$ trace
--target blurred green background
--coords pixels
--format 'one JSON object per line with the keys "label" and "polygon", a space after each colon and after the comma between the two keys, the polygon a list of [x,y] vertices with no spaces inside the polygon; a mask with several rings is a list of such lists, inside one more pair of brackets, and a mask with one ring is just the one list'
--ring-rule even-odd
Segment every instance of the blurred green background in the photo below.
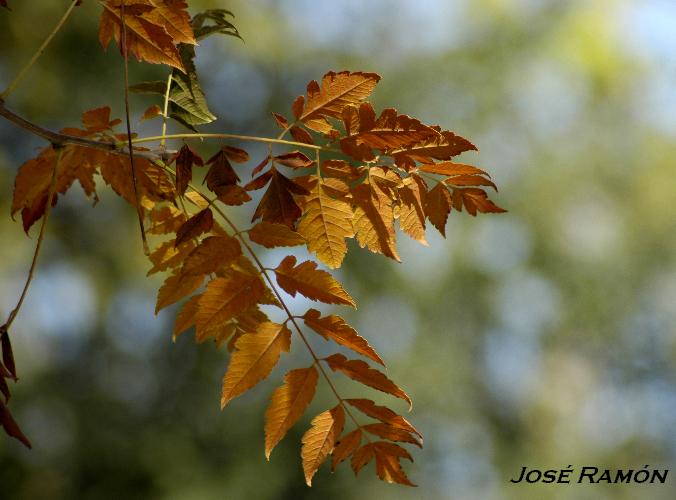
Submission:
{"label": "blurred green background", "polygon": [[[380,483],[369,466],[357,479],[345,465],[332,475],[322,467],[311,490],[303,484],[298,442],[312,415],[308,414],[266,462],[263,453],[263,412],[270,393],[279,383],[283,370],[221,413],[218,395],[228,353],[183,336],[173,345],[170,333],[175,309],[153,315],[158,276],[148,280],[133,210],[102,187],[100,203],[92,208],[77,186],[54,209],[37,277],[12,333],[20,378],[10,407],[35,445],[32,451],[0,436],[0,497],[10,499],[301,499],[409,498],[414,499],[676,499],[676,92],[676,3],[670,0],[463,0],[209,1],[190,1],[193,13],[206,6],[231,8],[244,41],[214,36],[198,48],[198,65],[212,111],[221,119],[203,130],[266,135],[277,133],[269,111],[285,111],[307,82],[332,69],[375,71],[384,77],[373,96],[377,108],[388,106],[469,137],[482,152],[460,158],[489,170],[501,190],[494,199],[510,212],[500,215],[451,214],[446,241],[430,228],[428,248],[399,235],[403,265],[353,247],[340,276],[361,307],[356,313],[341,311],[388,360],[389,375],[404,386],[416,402],[410,417],[427,438],[408,470],[417,490]],[[101,50],[96,33],[100,5],[90,0],[81,6],[7,105],[42,125],[56,129],[78,123],[82,111],[108,103],[122,115],[122,64],[117,49]],[[44,143],[0,120],[0,311],[5,318],[20,292],[36,237],[27,238],[8,214],[14,174]],[[12,1],[13,12],[0,12],[0,87],[6,85],[66,9],[67,0]],[[525,466],[547,470],[568,467],[671,468],[667,485],[513,485],[508,481]],[[138,123],[138,116],[154,100],[133,95],[134,125],[142,134],[158,134],[159,122]],[[133,63],[132,82],[165,77],[164,68]],[[322,411],[329,400],[323,387],[311,411]],[[308,363],[299,351],[283,367]],[[265,151],[249,143],[244,145],[257,161]],[[362,388],[344,385],[349,394],[364,395]],[[266,262],[279,262],[280,252],[265,255]],[[213,143],[198,147],[207,155],[218,146]],[[298,311],[308,302],[292,302]]]}

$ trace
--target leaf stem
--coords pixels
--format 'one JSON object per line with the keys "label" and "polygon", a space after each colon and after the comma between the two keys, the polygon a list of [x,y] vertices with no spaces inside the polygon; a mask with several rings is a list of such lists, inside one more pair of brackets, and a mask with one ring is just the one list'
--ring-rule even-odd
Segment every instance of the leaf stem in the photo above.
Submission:
{"label": "leaf stem", "polygon": [[14,90],[19,83],[42,54],[54,37],[61,29],[71,14],[74,8],[77,4],[78,0],[72,0],[70,5],[62,17],[28,62],[19,72],[6,88],[0,95],[0,101],[6,100]]}
{"label": "leaf stem", "polygon": [[173,69],[169,74],[166,85],[166,89],[164,98],[162,130],[161,134],[163,137],[160,142],[160,148],[164,150],[165,144],[165,139],[167,128],[168,116],[169,98],[172,80]]}
{"label": "leaf stem", "polygon": [[179,134],[172,134],[132,139],[132,143],[136,144],[148,142],[161,141],[167,139],[182,139],[191,138],[210,139],[215,138],[236,139],[246,141],[260,142],[274,144],[280,144],[293,146],[317,150],[331,151],[335,150],[321,146],[312,145],[304,143],[256,136],[222,133],[183,133]]}
{"label": "leaf stem", "polygon": [[63,153],[63,148],[58,146],[56,160],[53,170],[47,197],[45,209],[41,224],[38,238],[25,284],[22,291],[16,306],[10,313],[6,322],[2,328],[4,332],[8,332],[13,322],[22,306],[33,278],[37,264],[39,254],[43,243],[48,220],[55,194],[58,171],[59,166]]}

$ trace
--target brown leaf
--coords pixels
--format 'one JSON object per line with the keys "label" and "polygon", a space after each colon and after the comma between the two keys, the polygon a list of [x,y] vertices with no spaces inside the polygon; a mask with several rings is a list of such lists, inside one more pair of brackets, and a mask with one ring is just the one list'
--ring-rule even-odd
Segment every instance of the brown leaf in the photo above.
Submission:
{"label": "brown leaf", "polygon": [[461,211],[463,205],[470,214],[474,216],[479,212],[486,213],[502,213],[506,211],[493,203],[488,197],[487,193],[483,189],[477,188],[453,188],[452,195],[453,206],[456,210]]}
{"label": "brown leaf", "polygon": [[358,428],[342,437],[335,447],[332,454],[332,459],[331,470],[334,471],[339,464],[350,456],[360,446],[362,438],[362,432],[360,428]]}
{"label": "brown leaf", "polygon": [[199,212],[190,218],[180,227],[176,233],[175,245],[177,246],[184,242],[188,241],[199,236],[204,233],[209,232],[214,225],[213,212],[208,208]]}
{"label": "brown leaf", "polygon": [[422,179],[414,174],[404,180],[404,184],[399,188],[398,192],[401,203],[399,215],[399,223],[402,230],[415,240],[424,245],[428,245],[425,236],[425,223],[426,215],[424,209],[425,200],[427,193],[427,187]]}
{"label": "brown leaf", "polygon": [[303,236],[283,224],[264,222],[260,222],[251,228],[248,232],[249,239],[254,242],[267,248],[284,247],[290,247],[305,244],[305,240]]}
{"label": "brown leaf", "polygon": [[155,311],[155,315],[164,308],[182,299],[196,290],[201,286],[205,276],[186,276],[179,273],[174,273],[167,278],[159,289]]}
{"label": "brown leaf", "polygon": [[252,171],[251,175],[252,179],[254,177],[261,171],[269,164],[271,158],[270,156],[266,156]]}
{"label": "brown leaf", "polygon": [[232,206],[239,206],[251,200],[251,197],[244,188],[238,185],[230,185],[228,186],[223,186],[218,189],[218,200],[227,205]]}
{"label": "brown leaf", "polygon": [[[196,44],[187,9],[187,4],[181,0],[133,0],[125,2],[124,23],[126,27],[126,43],[129,52],[139,60],[157,64],[166,64],[186,72],[176,45],[180,43]],[[107,0],[102,3],[104,9],[100,20],[99,39],[103,48],[107,48],[113,38],[120,44],[122,23],[121,16],[121,0]]]}
{"label": "brown leaf", "polygon": [[180,150],[170,158],[169,163],[173,163],[175,160],[176,168],[176,189],[181,196],[183,195],[192,179],[192,169],[193,165],[202,166],[203,162],[202,158],[188,145],[184,144]]}
{"label": "brown leaf", "polygon": [[208,283],[206,291],[202,295],[198,304],[198,309],[195,319],[198,335],[202,336],[246,310],[256,305],[264,292],[264,286],[261,280],[256,276],[252,276],[242,273],[233,273],[226,278],[215,278]]}
{"label": "brown leaf", "polygon": [[195,318],[198,307],[198,303],[201,297],[201,293],[190,298],[189,300],[185,302],[177,316],[172,335],[172,339],[175,341],[177,337],[191,327],[195,325]]}
{"label": "brown leaf", "polygon": [[[413,487],[416,486],[408,478],[402,468],[400,462],[402,455],[403,448],[399,447],[390,443],[382,442],[375,442],[373,447],[376,463],[376,471],[380,479],[389,483],[397,483]],[[396,448],[391,447],[396,446]]]}
{"label": "brown leaf", "polygon": [[396,247],[396,235],[394,227],[394,215],[392,199],[383,190],[369,182],[366,182],[357,186],[352,190],[353,200],[355,204],[353,224],[357,241],[362,248],[367,247],[371,252],[380,253],[400,262],[400,259]]}
{"label": "brown leaf", "polygon": [[307,241],[308,250],[315,253],[319,259],[332,269],[340,266],[347,251],[347,245],[344,238],[354,237],[354,231],[351,220],[353,215],[352,207],[349,203],[331,196],[329,190],[320,180],[311,191],[309,196],[305,200],[305,211],[301,220],[298,225],[298,231]]}
{"label": "brown leaf", "polygon": [[330,304],[342,304],[356,307],[354,300],[328,272],[317,269],[317,263],[310,261],[306,261],[296,266],[296,257],[287,255],[280,263],[276,269],[274,269],[279,286],[292,296],[299,292],[304,296],[312,300],[324,302]]}
{"label": "brown leaf", "polygon": [[439,133],[429,137],[415,144],[388,152],[394,159],[396,164],[402,168],[407,169],[414,168],[418,162],[430,164],[437,160],[449,160],[453,157],[467,151],[478,149],[465,138],[456,135],[452,132],[448,131],[442,131],[437,127],[432,127]]}
{"label": "brown leaf", "polygon": [[262,198],[253,215],[252,222],[261,219],[265,222],[280,223],[292,227],[297,219],[301,216],[301,210],[295,200],[293,195],[307,194],[306,190],[283,175],[273,168],[271,171],[271,180],[268,188]]}
{"label": "brown leaf", "polygon": [[447,188],[443,183],[439,182],[428,193],[425,200],[425,212],[429,220],[445,238],[445,230],[446,224],[451,208],[451,195]]}
{"label": "brown leaf", "polygon": [[398,442],[404,442],[412,444],[422,448],[422,446],[420,442],[408,432],[400,428],[394,427],[384,423],[377,423],[375,424],[370,424],[362,426],[364,430],[383,439]]}
{"label": "brown leaf", "polygon": [[210,236],[201,241],[200,243],[186,258],[181,269],[181,274],[190,275],[204,275],[216,272],[230,265],[242,254],[239,242],[234,238],[227,236]]}
{"label": "brown leaf", "polygon": [[493,187],[497,192],[497,186],[493,182],[486,178],[482,176],[476,175],[458,175],[456,176],[450,177],[444,180],[446,184],[454,186],[488,186]]}
{"label": "brown leaf", "polygon": [[146,109],[143,114],[140,121],[144,121],[152,119],[163,114],[162,110],[159,106],[155,104]]}
{"label": "brown leaf", "polygon": [[225,187],[235,185],[241,180],[229,162],[229,154],[224,147],[207,161],[207,164],[211,165],[208,172],[203,181],[211,191],[218,195],[221,189]]}
{"label": "brown leaf", "polygon": [[386,407],[377,405],[373,401],[366,399],[346,399],[345,402],[346,402],[366,415],[389,425],[418,435],[422,439],[422,435],[403,417]]}
{"label": "brown leaf", "polygon": [[412,402],[409,396],[393,382],[382,373],[370,367],[366,362],[359,360],[348,360],[343,354],[334,354],[324,359],[333,371],[340,371],[354,380],[376,389],[390,394],[407,402],[410,409],[412,406]]}
{"label": "brown leaf", "polygon": [[340,317],[336,315],[329,315],[322,318],[320,312],[314,309],[309,309],[303,317],[305,324],[327,340],[331,339],[337,343],[346,347],[359,354],[363,355],[384,366],[384,362],[370,344],[362,337]]}
{"label": "brown leaf", "polygon": [[225,407],[233,398],[245,392],[267,377],[278,362],[281,352],[288,352],[290,347],[290,337],[291,333],[286,326],[270,322],[260,324],[256,332],[243,334],[236,342],[235,349],[223,380],[221,403],[221,408]]}
{"label": "brown leaf", "polygon": [[30,449],[32,446],[28,439],[21,430],[3,401],[0,399],[0,423],[8,435],[18,440]]}
{"label": "brown leaf", "polygon": [[314,144],[312,137],[307,131],[298,126],[293,126],[290,128],[290,132],[295,141],[307,144]]}
{"label": "brown leaf", "polygon": [[298,421],[312,400],[314,396],[318,378],[316,367],[312,366],[308,368],[292,370],[286,374],[283,385],[274,391],[271,398],[271,403],[266,412],[265,417],[266,422],[265,427],[265,453],[268,460],[273,449],[282,439],[290,428]]}
{"label": "brown leaf", "polygon": [[154,234],[158,235],[163,234],[175,233],[179,228],[187,219],[184,213],[172,205],[166,205],[161,207],[157,207],[151,211],[150,216],[152,224],[146,231],[149,234]]}
{"label": "brown leaf", "polygon": [[438,163],[424,164],[420,165],[419,169],[424,172],[435,174],[450,176],[453,175],[483,175],[488,176],[488,173],[481,169],[470,165],[447,161]]}
{"label": "brown leaf", "polygon": [[338,405],[332,409],[324,412],[318,415],[312,420],[310,429],[303,435],[301,455],[307,485],[311,486],[313,476],[334,448],[337,439],[342,432],[345,418],[342,406]]}
{"label": "brown leaf", "polygon": [[[313,80],[307,87],[307,94],[301,114],[295,117],[312,130],[322,133],[330,132],[333,128],[327,121],[326,117],[340,118],[342,111],[345,106],[362,102],[369,96],[380,79],[379,75],[372,73],[352,72],[344,71],[339,73],[331,72],[324,75],[321,82],[321,89],[317,82]],[[294,104],[294,115],[301,104]]]}
{"label": "brown leaf", "polygon": [[[12,215],[21,210],[24,229],[27,233],[33,223],[41,218],[44,213],[46,205],[53,172],[56,164],[57,155],[52,147],[42,149],[38,157],[25,162],[19,169],[15,179],[13,199],[11,210]],[[70,146],[63,151],[57,174],[55,189],[55,194],[66,192],[75,180],[79,181],[87,196],[93,196],[96,201],[94,178],[96,170],[96,164],[90,161],[82,161],[82,153],[93,151],[92,149]],[[53,201],[55,205],[58,197],[54,195]]]}
{"label": "brown leaf", "polygon": [[334,177],[343,179],[349,182],[355,181],[361,177],[360,171],[344,160],[324,160],[321,165],[321,170],[324,175],[328,177]]}
{"label": "brown leaf", "polygon": [[195,247],[195,243],[191,240],[179,245],[175,245],[175,240],[169,240],[160,245],[150,254],[149,258],[153,265],[147,274],[149,276],[155,273],[164,271],[168,269],[176,267],[182,263],[186,257]]}
{"label": "brown leaf", "polygon": [[295,169],[309,168],[315,164],[315,162],[307,157],[306,155],[301,152],[297,151],[293,151],[282,155],[275,156],[273,159],[274,162]]}
{"label": "brown leaf", "polygon": [[434,129],[423,124],[418,120],[405,115],[400,115],[392,108],[385,109],[378,118],[374,119],[375,114],[372,107],[369,103],[362,103],[358,109],[358,128],[356,132],[350,133],[355,127],[354,111],[345,111],[343,120],[348,135],[340,140],[340,145],[343,152],[359,161],[370,161],[375,159],[373,149],[385,152],[407,147],[424,139],[438,135]]}

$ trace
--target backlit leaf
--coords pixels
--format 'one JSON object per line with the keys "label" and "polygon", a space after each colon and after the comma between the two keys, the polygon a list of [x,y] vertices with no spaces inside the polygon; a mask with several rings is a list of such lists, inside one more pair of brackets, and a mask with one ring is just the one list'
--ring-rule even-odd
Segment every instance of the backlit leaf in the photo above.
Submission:
{"label": "backlit leaf", "polygon": [[270,322],[260,324],[256,332],[243,334],[237,341],[226,373],[223,380],[221,407],[223,408],[235,397],[247,391],[268,376],[277,363],[281,352],[288,352],[290,345],[290,332],[286,326]]}
{"label": "backlit leaf", "polygon": [[336,442],[342,431],[345,419],[343,407],[339,405],[318,415],[312,420],[310,429],[303,435],[301,454],[307,486],[311,486],[313,476],[328,456],[333,450]]}
{"label": "backlit leaf", "polygon": [[359,360],[348,360],[343,354],[334,354],[324,359],[333,371],[339,371],[343,373],[354,380],[376,389],[390,394],[405,401],[412,407],[412,402],[409,396],[399,387],[382,373],[376,369],[370,368],[366,362]]}
{"label": "backlit leaf", "polygon": [[326,339],[330,339],[350,349],[359,354],[363,355],[384,366],[384,362],[369,343],[362,337],[340,317],[336,315],[321,316],[320,312],[314,309],[309,309],[303,317],[305,324]]}
{"label": "backlit leaf", "polygon": [[270,405],[266,412],[265,418],[266,422],[265,427],[265,452],[268,460],[273,449],[291,427],[296,423],[312,400],[314,396],[318,378],[316,367],[312,366],[308,368],[292,370],[286,374],[283,385],[273,392]]}
{"label": "backlit leaf", "polygon": [[306,261],[296,266],[296,257],[287,255],[274,270],[280,287],[293,296],[298,293],[312,300],[324,302],[330,304],[342,304],[356,307],[354,300],[328,272],[317,269],[317,263],[310,261]]}

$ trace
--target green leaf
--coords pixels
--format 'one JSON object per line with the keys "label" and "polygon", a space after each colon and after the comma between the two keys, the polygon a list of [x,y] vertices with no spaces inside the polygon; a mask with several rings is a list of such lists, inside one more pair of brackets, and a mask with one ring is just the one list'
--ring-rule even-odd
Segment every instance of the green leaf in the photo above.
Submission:
{"label": "green leaf", "polygon": [[235,37],[242,39],[237,29],[232,23],[228,21],[228,17],[234,18],[234,14],[228,10],[222,9],[210,9],[197,14],[193,18],[192,23],[195,36],[198,40],[203,39],[213,34],[221,34]]}

